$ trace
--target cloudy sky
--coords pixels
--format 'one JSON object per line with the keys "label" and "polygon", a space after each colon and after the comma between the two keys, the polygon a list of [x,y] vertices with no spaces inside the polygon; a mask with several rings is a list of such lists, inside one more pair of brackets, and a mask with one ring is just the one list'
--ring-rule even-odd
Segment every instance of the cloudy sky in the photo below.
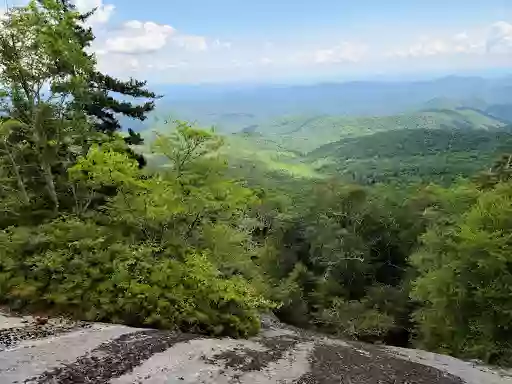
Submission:
{"label": "cloudy sky", "polygon": [[94,47],[102,69],[120,76],[136,76],[163,83],[191,83],[237,81],[280,81],[290,79],[324,79],[346,77],[364,78],[372,75],[430,72],[455,73],[468,70],[512,69],[512,0],[218,0],[74,0],[81,11],[99,8],[91,20],[97,39]]}

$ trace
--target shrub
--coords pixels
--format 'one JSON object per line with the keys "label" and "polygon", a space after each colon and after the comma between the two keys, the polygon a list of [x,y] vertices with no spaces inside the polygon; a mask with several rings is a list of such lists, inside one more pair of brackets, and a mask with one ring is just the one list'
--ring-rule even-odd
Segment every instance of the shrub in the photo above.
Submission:
{"label": "shrub", "polygon": [[369,307],[365,301],[345,301],[339,298],[335,298],[331,307],[323,310],[320,314],[318,321],[320,326],[340,336],[371,342],[383,339],[388,332],[395,326],[393,317],[377,309]]}
{"label": "shrub", "polygon": [[113,321],[135,326],[154,326],[164,328],[180,328],[184,330],[244,337],[256,333],[259,328],[259,311],[269,309],[271,304],[255,291],[247,281],[240,277],[224,277],[210,261],[206,252],[196,252],[189,250],[186,254],[173,256],[150,244],[131,244],[129,238],[122,237],[109,227],[102,227],[90,221],[83,221],[73,218],[65,218],[34,228],[19,227],[0,232],[0,298],[15,308],[35,308],[70,314],[81,319],[100,321]]}

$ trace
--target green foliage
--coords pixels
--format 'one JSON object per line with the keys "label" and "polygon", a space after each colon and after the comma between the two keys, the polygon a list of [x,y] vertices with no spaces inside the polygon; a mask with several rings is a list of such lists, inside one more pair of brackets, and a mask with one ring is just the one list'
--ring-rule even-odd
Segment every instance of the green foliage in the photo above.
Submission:
{"label": "green foliage", "polygon": [[320,315],[322,325],[334,333],[341,336],[363,340],[367,341],[383,339],[388,332],[395,325],[392,317],[368,306],[366,300],[345,302],[337,297],[330,308],[324,310]]}
{"label": "green foliage", "polygon": [[488,171],[482,172],[475,177],[475,181],[482,185],[484,187],[493,187],[498,183],[508,181],[512,179],[512,154],[506,153],[501,156],[497,161],[495,161]]}
{"label": "green foliage", "polygon": [[[155,106],[154,101],[158,96],[146,88],[146,82],[131,78],[127,82],[99,72],[94,66],[85,71],[80,71],[81,87],[74,86],[74,82],[70,82],[71,87],[64,87],[54,88],[54,91],[64,88],[73,95],[74,107],[89,117],[95,131],[111,135],[121,129],[120,118],[126,117],[130,124],[135,120],[144,121]],[[68,0],[32,0],[29,14],[33,14],[49,12],[59,12],[68,23],[64,30],[65,34],[55,35],[52,24],[48,25],[41,20],[38,24],[44,26],[47,31],[49,39],[59,45],[59,50],[55,52],[55,60],[49,62],[52,66],[52,75],[58,78],[69,78],[76,79],[76,59],[96,62],[93,54],[88,53],[95,38],[91,28],[87,24],[87,20],[94,15],[94,11],[83,14],[78,13],[75,5]],[[70,52],[65,47],[68,39],[75,43],[74,50]],[[137,104],[136,100],[141,98],[146,101]],[[131,97],[118,98],[119,95]],[[143,159],[139,158],[139,163],[143,163]],[[71,61],[63,60],[69,57]]]}
{"label": "green foliage", "polygon": [[[258,311],[270,309],[273,304],[262,296],[266,283],[251,260],[260,253],[243,224],[243,213],[254,200],[250,191],[231,182],[218,174],[193,173],[210,151],[192,154],[169,174],[145,175],[135,162],[120,150],[121,142],[114,140],[100,146],[93,145],[86,156],[79,157],[76,164],[69,169],[70,180],[74,185],[75,196],[79,202],[81,218],[73,216],[59,218],[36,227],[21,226],[8,228],[2,233],[1,298],[13,306],[43,307],[87,319],[179,328],[210,333],[248,336],[259,329]],[[174,153],[180,159],[184,159],[172,138],[184,144],[185,151],[200,138],[212,137],[189,126],[185,131],[178,131],[177,136],[161,137],[160,149],[162,154]],[[107,187],[115,187],[117,194],[106,197],[101,210],[92,210],[91,201]]]}
{"label": "green foliage", "polygon": [[96,72],[94,56],[84,52],[94,37],[81,23],[89,16],[77,14],[67,2],[42,0],[9,11],[0,31],[1,92],[4,117],[0,123],[0,176],[3,182],[0,191],[0,301],[13,307],[61,312],[91,320],[111,321],[245,337],[259,330],[259,313],[275,306],[267,297],[272,292],[260,266],[253,261],[266,252],[264,246],[253,240],[252,232],[260,223],[249,214],[260,203],[252,191],[225,176],[226,165],[217,153],[223,141],[211,132],[198,129],[185,122],[177,122],[177,129],[168,135],[160,134],[152,149],[155,157],[166,158],[171,166],[154,172],[142,169],[141,158],[126,145],[141,146],[141,137],[132,131],[126,139],[114,132],[118,126],[113,112],[141,119],[152,106],[152,101],[140,106],[116,101],[108,95],[109,91],[151,98],[141,82],[122,83]]}
{"label": "green foliage", "polygon": [[182,121],[175,121],[175,128],[172,134],[166,136],[156,132],[156,139],[153,143],[154,150],[166,156],[178,173],[187,164],[201,157],[216,151],[222,146],[222,141],[221,137],[217,136],[212,132],[194,129],[190,123]]}
{"label": "green foliage", "polygon": [[504,123],[476,111],[467,109],[468,110],[436,110],[391,116],[362,117],[330,116],[297,116],[285,117],[255,126],[252,132],[261,134],[265,137],[288,149],[308,153],[323,145],[335,142],[344,139],[360,137],[377,133],[396,130],[435,129],[451,129],[456,128],[468,130],[475,129],[494,129],[502,127]]}
{"label": "green foliage", "polygon": [[223,150],[229,160],[233,174],[239,175],[252,183],[259,183],[268,178],[284,180],[288,178],[321,179],[335,175],[346,182],[364,184],[387,183],[436,182],[448,185],[458,177],[469,177],[491,165],[496,156],[510,151],[512,145],[510,129],[501,122],[474,109],[460,109],[454,110],[434,110],[395,116],[365,117],[313,116],[307,117],[287,117],[264,124],[256,125],[235,134],[226,135],[226,145]]}
{"label": "green foliage", "polygon": [[[246,337],[258,332],[260,312],[274,310],[284,321],[349,338],[407,346],[411,341],[428,349],[512,365],[511,299],[512,275],[512,186],[510,182],[510,129],[490,116],[473,109],[435,110],[385,117],[288,117],[266,124],[238,113],[229,117],[234,121],[255,123],[238,134],[222,137],[183,121],[174,121],[170,132],[156,131],[151,142],[143,143],[143,135],[129,129],[127,138],[117,134],[119,114],[144,121],[156,97],[138,81],[123,82],[97,72],[95,56],[86,52],[95,36],[83,23],[90,15],[79,15],[67,1],[41,0],[8,11],[0,29],[0,105],[3,114],[0,120],[0,302],[16,309],[34,309],[73,315],[78,318]],[[111,92],[150,99],[139,106],[111,97]],[[445,106],[453,103],[439,98],[430,104]],[[487,168],[472,181],[461,179]],[[450,187],[423,183],[435,181]],[[492,165],[497,153],[503,156]]]}
{"label": "green foliage", "polygon": [[202,253],[191,251],[179,258],[155,245],[144,243],[134,244],[129,237],[123,236],[111,227],[100,226],[92,222],[68,217],[34,228],[12,228],[1,233],[0,296],[15,308],[26,307],[69,313],[87,320],[120,322],[132,325],[142,325],[169,328],[178,327],[189,330],[236,336],[246,336],[259,330],[258,311],[270,308],[270,303],[264,299],[241,277],[224,277],[210,260],[206,252]]}
{"label": "green foliage", "polygon": [[423,248],[411,258],[420,275],[413,284],[413,297],[425,304],[414,314],[418,324],[421,344],[428,348],[463,356],[479,358],[489,362],[510,363],[512,358],[510,325],[512,320],[510,316],[512,277],[510,270],[511,243],[510,230],[512,223],[512,186],[508,183],[502,183],[492,190],[481,193],[469,209],[458,216],[452,225],[435,224],[422,238]]}
{"label": "green foliage", "polygon": [[267,179],[269,177],[275,179],[279,178],[284,179],[292,177],[307,179],[315,179],[324,177],[316,171],[311,164],[307,164],[301,153],[296,151],[290,150],[278,144],[270,138],[257,134],[237,134],[226,136],[226,144],[223,149],[223,151],[229,161],[230,166],[235,174],[237,173],[246,180],[255,181]]}
{"label": "green foliage", "polygon": [[[74,155],[72,148],[80,151],[83,147],[88,128],[84,115],[76,106],[82,99],[70,100],[74,90],[79,94],[86,86],[87,82],[84,75],[94,69],[95,59],[83,52],[79,39],[73,34],[73,28],[79,21],[77,13],[65,11],[58,1],[52,0],[45,0],[42,7],[32,0],[26,7],[11,8],[1,22],[2,26],[0,34],[0,60],[3,68],[0,78],[3,112],[8,114],[22,129],[10,129],[4,137],[4,151],[10,146],[6,166],[10,168],[9,174],[14,177],[23,200],[26,205],[30,204],[32,197],[27,190],[27,180],[38,180],[40,185],[31,185],[33,190],[39,189],[45,191],[44,199],[48,199],[53,207],[54,213],[58,212],[60,203],[57,190],[57,169],[65,168],[67,163]],[[57,66],[74,69],[68,76],[59,76]],[[45,95],[44,88],[50,88],[49,95]]]}
{"label": "green foliage", "polygon": [[[366,188],[329,182],[318,186],[308,193],[309,199],[304,206],[298,206],[294,215],[282,218],[282,228],[275,232],[279,256],[276,269],[269,272],[279,283],[282,305],[278,312],[282,319],[300,326],[313,326],[318,329],[368,341],[384,341],[394,339],[393,343],[404,343],[397,338],[407,339],[409,310],[405,282],[408,265],[407,257],[416,240],[405,239],[407,221],[397,222],[388,212],[391,206],[381,194],[379,200]],[[393,300],[393,305],[387,304],[387,300]]]}
{"label": "green foliage", "polygon": [[512,146],[512,134],[508,131],[460,130],[398,130],[356,138],[347,139],[320,147],[308,155],[308,160],[317,165],[319,172],[339,174],[345,180],[367,184],[379,182],[394,182],[409,183],[413,181],[426,182],[433,181],[448,184],[454,181],[458,176],[468,177],[491,165],[497,154],[509,151]]}

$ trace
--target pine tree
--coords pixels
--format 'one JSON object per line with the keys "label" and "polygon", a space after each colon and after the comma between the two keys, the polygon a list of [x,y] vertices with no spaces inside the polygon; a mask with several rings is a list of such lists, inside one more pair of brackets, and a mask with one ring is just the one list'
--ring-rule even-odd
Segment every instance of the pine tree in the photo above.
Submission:
{"label": "pine tree", "polygon": [[[88,100],[81,106],[83,110],[93,121],[96,130],[110,135],[122,128],[116,115],[120,114],[142,121],[147,118],[147,114],[155,108],[155,100],[158,96],[146,88],[146,82],[133,79],[126,81],[121,80],[95,70],[88,74],[88,86],[86,98],[82,93],[80,100]],[[86,20],[94,14],[95,8],[92,11],[79,15],[78,19],[83,23],[76,24],[74,29],[77,37],[82,46],[83,54],[92,56],[85,51],[90,47],[95,37],[91,28],[85,25]],[[146,101],[136,104],[113,96],[113,94],[146,99]],[[76,7],[68,0],[59,0],[65,11],[76,12]],[[64,75],[72,73],[73,69],[57,64],[60,72]],[[37,0],[40,5],[45,6],[45,0]],[[133,140],[132,133],[128,142]]]}

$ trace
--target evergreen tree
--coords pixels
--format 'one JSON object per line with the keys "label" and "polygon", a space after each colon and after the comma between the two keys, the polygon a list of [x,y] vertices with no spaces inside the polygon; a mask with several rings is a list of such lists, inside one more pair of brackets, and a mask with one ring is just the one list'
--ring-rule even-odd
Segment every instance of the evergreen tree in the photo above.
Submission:
{"label": "evergreen tree", "polygon": [[[159,97],[146,88],[146,82],[133,79],[124,81],[102,73],[95,69],[88,74],[88,85],[85,98],[81,95],[82,100],[87,100],[81,107],[88,116],[92,118],[95,129],[104,133],[111,134],[122,128],[117,116],[121,115],[143,121],[147,118],[147,114],[155,108],[154,100]],[[82,47],[83,56],[94,56],[86,52],[95,38],[94,34],[91,28],[85,25],[86,20],[94,14],[95,10],[77,16],[78,21],[74,26],[74,31]],[[68,0],[58,0],[59,4],[68,12],[76,12],[76,7]],[[57,68],[64,76],[73,73],[73,68],[57,64]],[[133,98],[141,98],[147,100],[140,103],[135,103],[125,100],[126,96]],[[40,5],[46,7],[47,0],[37,0]],[[131,133],[127,143],[134,140]],[[113,94],[117,94],[122,97],[115,98]]]}

